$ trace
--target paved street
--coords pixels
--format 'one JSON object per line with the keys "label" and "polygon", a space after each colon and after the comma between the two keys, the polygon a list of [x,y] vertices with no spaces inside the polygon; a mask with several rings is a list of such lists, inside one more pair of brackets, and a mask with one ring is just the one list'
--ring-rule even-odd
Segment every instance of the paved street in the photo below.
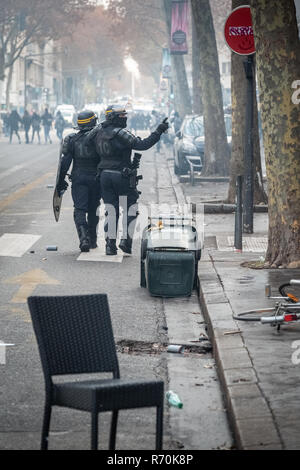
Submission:
{"label": "paved street", "polygon": [[[139,287],[139,240],[135,241],[133,256],[118,255],[114,261],[103,258],[103,219],[99,225],[100,247],[84,256],[80,255],[73,219],[73,211],[70,190],[65,194],[59,223],[55,222],[52,211],[52,198],[58,155],[58,141],[53,134],[53,145],[8,144],[3,138],[0,144],[0,212],[1,236],[0,255],[1,269],[0,340],[14,345],[6,348],[5,364],[0,364],[1,381],[0,392],[2,405],[0,411],[0,449],[38,449],[43,411],[44,387],[41,367],[26,301],[28,294],[53,295],[104,292],[108,295],[122,377],[163,378],[166,388],[178,393],[184,405],[182,410],[165,407],[164,449],[229,449],[234,447],[214,358],[207,339],[205,348],[199,339],[207,335],[205,320],[200,309],[196,291],[189,299],[163,299],[151,297],[146,289]],[[171,155],[166,152],[156,156],[152,150],[144,153],[141,168],[144,178],[140,186],[142,192],[140,208],[155,204],[181,204],[183,200],[182,188],[171,169]],[[90,444],[90,416],[74,410],[54,409],[51,425],[50,449],[88,449]],[[155,414],[153,409],[121,411],[117,440],[117,449],[154,449]],[[100,418],[100,447],[106,450],[108,443],[109,415],[105,413]],[[183,354],[166,353],[168,344],[184,344],[186,350]],[[57,251],[47,251],[47,246],[58,246]],[[140,226],[145,222],[141,213]]]}
{"label": "paved street", "polygon": [[[243,254],[233,250],[234,214],[214,213],[205,216],[205,233],[206,247],[205,254],[199,266],[200,290],[201,304],[208,324],[218,370],[226,397],[226,403],[238,449],[278,449],[298,450],[300,445],[300,419],[299,396],[300,391],[299,370],[299,351],[300,327],[298,323],[283,326],[278,333],[274,327],[257,323],[238,322],[232,319],[232,315],[240,312],[257,308],[272,307],[275,302],[265,297],[265,285],[271,285],[273,295],[279,295],[278,290],[279,285],[292,279],[300,279],[300,269],[252,269],[241,266],[244,261],[257,261],[264,256],[267,243],[268,213],[254,213],[254,234],[243,236]],[[188,183],[182,186],[186,196],[195,202],[212,202],[225,200],[227,192],[227,183],[202,182],[192,186]]]}

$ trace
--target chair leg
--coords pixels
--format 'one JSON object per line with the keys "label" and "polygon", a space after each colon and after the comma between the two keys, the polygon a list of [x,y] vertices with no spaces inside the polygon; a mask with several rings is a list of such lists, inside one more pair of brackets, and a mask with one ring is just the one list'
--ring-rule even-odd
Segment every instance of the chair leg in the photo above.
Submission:
{"label": "chair leg", "polygon": [[98,448],[98,412],[97,410],[93,410],[91,414],[92,418],[91,431],[91,450],[97,450]]}
{"label": "chair leg", "polygon": [[50,424],[51,416],[51,412],[52,408],[51,407],[51,403],[49,403],[47,399],[46,401],[44,409],[43,425],[42,429],[41,446],[41,450],[47,450],[48,448],[48,441]]}
{"label": "chair leg", "polygon": [[111,428],[110,433],[109,450],[115,450],[116,439],[116,435],[118,416],[118,410],[114,411],[113,411],[112,415]]}
{"label": "chair leg", "polygon": [[163,446],[163,406],[158,406],[156,412],[156,450],[162,450]]}

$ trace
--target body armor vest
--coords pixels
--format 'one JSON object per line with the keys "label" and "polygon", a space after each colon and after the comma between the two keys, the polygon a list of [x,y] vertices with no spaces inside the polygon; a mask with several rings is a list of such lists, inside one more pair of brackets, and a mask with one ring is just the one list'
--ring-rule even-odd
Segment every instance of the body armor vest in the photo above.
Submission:
{"label": "body armor vest", "polygon": [[80,132],[73,137],[71,143],[73,147],[73,171],[79,169],[91,170],[96,172],[98,163],[100,159],[96,149],[94,139],[91,138],[90,133],[91,131],[87,132]]}
{"label": "body armor vest", "polygon": [[99,166],[100,169],[106,169],[121,170],[126,167],[130,166],[131,156],[131,148],[125,144],[124,139],[120,139],[119,133],[124,131],[120,128],[116,128],[112,125],[108,126],[104,126],[98,131],[96,139],[96,146],[101,160]]}

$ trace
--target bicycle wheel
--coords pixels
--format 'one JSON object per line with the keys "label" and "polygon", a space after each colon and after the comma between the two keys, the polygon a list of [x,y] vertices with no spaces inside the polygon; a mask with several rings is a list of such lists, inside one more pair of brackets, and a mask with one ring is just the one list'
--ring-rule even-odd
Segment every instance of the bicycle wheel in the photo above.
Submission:
{"label": "bicycle wheel", "polygon": [[261,319],[261,317],[263,317],[271,313],[275,314],[275,310],[274,307],[270,307],[272,308],[266,308],[251,310],[239,313],[237,315],[233,315],[234,320],[244,321],[248,321],[253,322],[262,320]]}
{"label": "bicycle wheel", "polygon": [[296,303],[300,301],[300,286],[298,285],[294,285],[289,282],[284,284],[280,285],[279,289],[279,293],[284,297],[288,297],[287,301],[292,303]]}

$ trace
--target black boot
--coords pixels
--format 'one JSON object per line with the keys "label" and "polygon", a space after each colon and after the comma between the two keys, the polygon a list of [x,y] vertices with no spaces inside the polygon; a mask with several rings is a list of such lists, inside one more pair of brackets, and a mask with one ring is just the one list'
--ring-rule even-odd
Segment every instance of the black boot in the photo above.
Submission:
{"label": "black boot", "polygon": [[89,244],[91,249],[94,249],[98,247],[97,242],[97,237],[96,239],[92,238],[89,239]]}
{"label": "black boot", "polygon": [[107,238],[106,241],[106,255],[117,255],[116,239],[111,239]]}
{"label": "black boot", "polygon": [[90,215],[88,217],[88,231],[89,235],[90,247],[92,249],[94,249],[98,247],[97,242],[97,229],[99,221],[99,217],[98,216]]}
{"label": "black boot", "polygon": [[82,225],[78,227],[78,232],[80,243],[79,247],[82,253],[83,252],[89,252],[90,248],[90,244],[88,235],[88,231],[86,227]]}
{"label": "black boot", "polygon": [[121,239],[119,246],[120,249],[124,252],[128,254],[131,254],[132,252],[132,239],[128,237],[126,238],[128,239]]}

